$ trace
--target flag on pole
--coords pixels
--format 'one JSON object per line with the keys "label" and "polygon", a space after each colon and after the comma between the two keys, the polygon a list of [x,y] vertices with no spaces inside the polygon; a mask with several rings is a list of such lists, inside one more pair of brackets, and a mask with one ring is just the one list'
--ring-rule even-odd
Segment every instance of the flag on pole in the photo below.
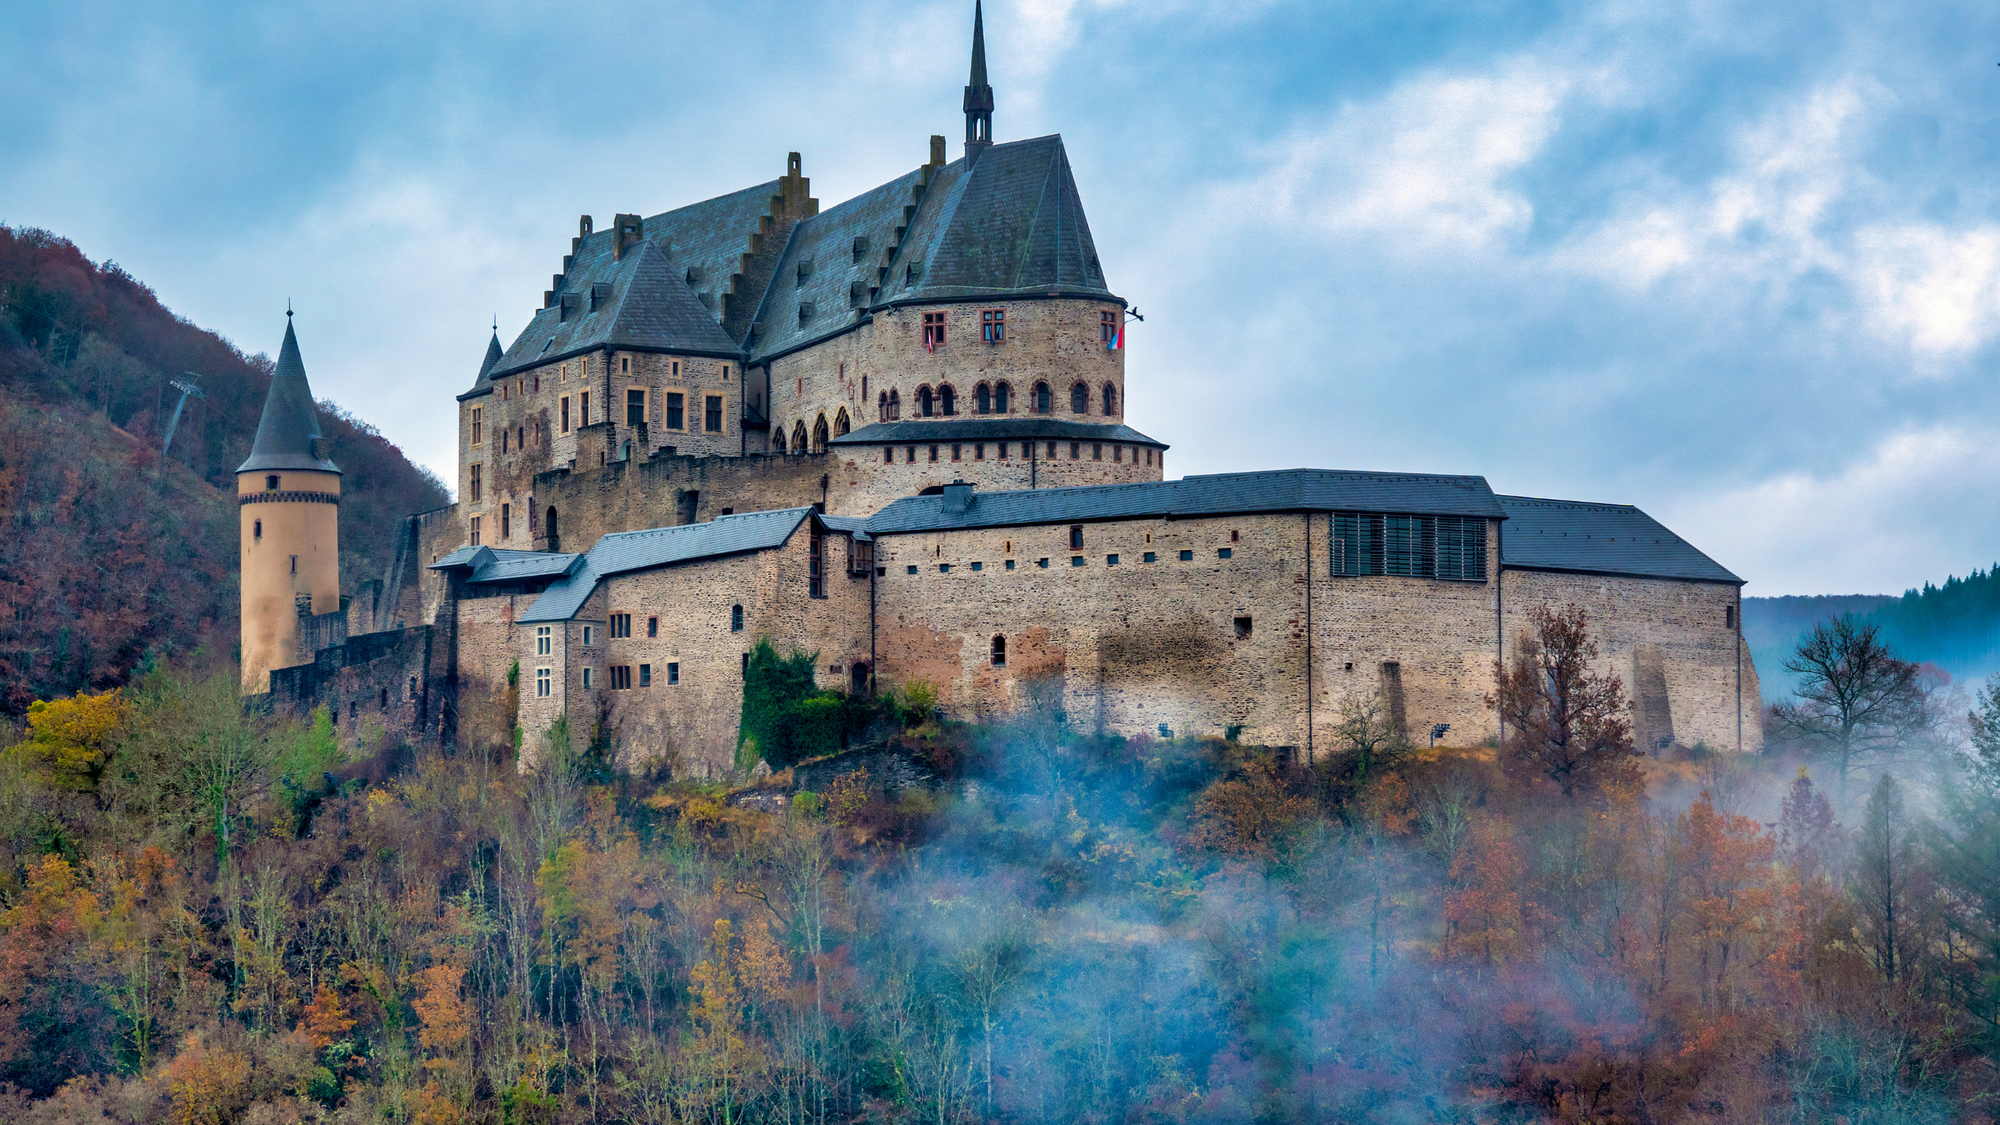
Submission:
{"label": "flag on pole", "polygon": [[1107,343],[1107,350],[1118,350],[1122,349],[1123,324],[1122,323],[1114,328],[1111,337]]}

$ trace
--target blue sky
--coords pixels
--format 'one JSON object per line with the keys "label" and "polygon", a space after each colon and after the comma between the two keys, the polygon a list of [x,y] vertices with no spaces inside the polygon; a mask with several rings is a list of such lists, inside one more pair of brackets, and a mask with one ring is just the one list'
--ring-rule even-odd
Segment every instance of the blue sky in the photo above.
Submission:
{"label": "blue sky", "polygon": [[[2000,559],[2000,197],[2000,8],[1988,3],[1182,3],[1169,0],[995,0],[986,11],[998,139],[1064,133],[1110,283],[1147,315],[1129,336],[1129,420],[1172,445],[1170,473],[1306,466],[1481,473],[1500,491],[1637,503],[1750,581],[1749,594],[1889,592]],[[0,222],[50,228],[153,285],[172,309],[254,351],[275,351],[290,297],[314,389],[359,414],[450,479],[454,394],[470,384],[493,316],[508,340],[534,310],[582,213],[654,212],[777,176],[794,149],[828,205],[922,162],[932,132],[960,138],[970,3],[343,3],[150,5],[17,0],[0,20]]]}

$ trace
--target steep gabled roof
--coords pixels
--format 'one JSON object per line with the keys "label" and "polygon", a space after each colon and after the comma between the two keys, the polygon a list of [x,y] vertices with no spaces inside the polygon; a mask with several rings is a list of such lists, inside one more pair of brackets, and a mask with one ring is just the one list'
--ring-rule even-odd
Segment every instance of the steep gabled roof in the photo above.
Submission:
{"label": "steep gabled roof", "polygon": [[1296,469],[1265,472],[1193,476],[1174,481],[974,494],[970,505],[958,510],[949,497],[938,495],[899,498],[868,520],[870,535],[954,529],[1153,518],[1180,518],[1241,513],[1305,511],[1352,511],[1506,518],[1483,477]]}
{"label": "steep gabled roof", "polygon": [[1500,495],[1497,499],[1509,517],[1502,536],[1502,565],[1507,567],[1736,583],[1743,581],[1641,510],[1633,506]]}
{"label": "steep gabled roof", "polygon": [[787,541],[800,524],[815,515],[810,507],[736,514],[701,523],[607,535],[599,539],[584,556],[584,565],[550,586],[518,620],[522,622],[548,622],[568,620],[580,611],[601,580],[616,574],[778,547]]}
{"label": "steep gabled roof", "polygon": [[[905,209],[915,205],[922,172],[919,168],[799,222],[793,229],[754,319],[756,334],[750,342],[753,363],[850,329],[867,315],[888,254],[896,248],[898,232],[909,220]],[[798,277],[801,264],[809,270],[803,284]],[[857,256],[857,240],[866,240]],[[854,300],[858,284],[860,301]]]}
{"label": "steep gabled roof", "polygon": [[1071,295],[1116,300],[1106,284],[1061,137],[1054,135],[990,146],[969,168],[965,158],[951,163],[935,175],[876,297],[878,306],[960,299]]}
{"label": "steep gabled roof", "polygon": [[340,473],[335,464],[319,455],[316,443],[324,437],[318,424],[314,402],[288,312],[286,332],[250,455],[236,472],[288,469]]}
{"label": "steep gabled roof", "polygon": [[611,347],[733,357],[740,351],[685,283],[683,272],[656,243],[645,239],[628,249],[622,260],[612,260],[608,232],[598,232],[586,238],[572,266],[571,278],[554,306],[539,310],[513,346],[479,381],[489,387],[493,379],[579,353]]}

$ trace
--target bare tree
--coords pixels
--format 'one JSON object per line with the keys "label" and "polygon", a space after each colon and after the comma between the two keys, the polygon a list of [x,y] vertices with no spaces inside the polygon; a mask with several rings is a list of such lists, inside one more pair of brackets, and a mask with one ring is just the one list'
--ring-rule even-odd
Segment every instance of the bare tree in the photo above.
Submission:
{"label": "bare tree", "polygon": [[1898,658],[1879,638],[1877,626],[1845,616],[1817,624],[1802,640],[1784,668],[1800,678],[1795,700],[1777,704],[1772,710],[1773,733],[1780,739],[1798,742],[1834,757],[1838,772],[1840,806],[1845,807],[1849,771],[1856,759],[1908,749],[1930,730],[1932,717],[1918,665]]}
{"label": "bare tree", "polygon": [[1506,733],[1502,757],[1509,771],[1527,775],[1541,774],[1559,786],[1565,797],[1629,776],[1636,767],[1629,708],[1620,676],[1589,671],[1600,650],[1588,630],[1588,612],[1574,603],[1558,608],[1545,604],[1529,610],[1529,630],[1521,642],[1512,668],[1496,668],[1498,687],[1485,703],[1499,711]]}

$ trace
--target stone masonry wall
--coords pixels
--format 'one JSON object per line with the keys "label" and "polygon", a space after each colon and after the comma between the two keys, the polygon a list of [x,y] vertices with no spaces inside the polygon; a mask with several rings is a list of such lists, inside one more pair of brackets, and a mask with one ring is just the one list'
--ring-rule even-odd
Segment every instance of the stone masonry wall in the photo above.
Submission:
{"label": "stone masonry wall", "polygon": [[[1325,745],[1344,695],[1380,691],[1384,663],[1395,662],[1409,727],[1447,721],[1476,740],[1490,724],[1483,707],[1494,649],[1494,585],[1401,578],[1332,578],[1326,574],[1326,517],[1291,514],[1172,521],[1144,520],[1084,525],[1084,550],[1070,551],[1067,525],[887,537],[879,542],[878,646],[880,675],[897,684],[920,678],[938,684],[944,706],[966,719],[1003,713],[1027,699],[1031,682],[1055,676],[1070,721],[1132,734],[1167,726],[1177,733],[1211,735],[1236,725],[1245,739],[1300,748]],[[1006,637],[1006,665],[993,666],[992,638]]]}
{"label": "stone masonry wall", "polygon": [[[1125,411],[1125,349],[1107,350],[1101,338],[1100,313],[1124,314],[1117,301],[1046,299],[910,306],[885,309],[854,330],[768,363],[773,433],[783,431],[789,444],[799,423],[809,435],[822,415],[831,433],[839,411],[845,410],[854,429],[880,420],[880,395],[896,389],[904,421],[917,418],[918,389],[951,385],[956,393],[958,417],[974,418],[977,384],[1007,381],[1013,390],[1010,417],[1032,416],[1032,389],[1037,379],[1049,382],[1052,393],[1052,416],[1067,421],[1113,424],[1123,422]],[[982,340],[981,315],[986,310],[1005,310],[1007,330],[1003,343],[989,345]],[[924,347],[923,314],[942,313],[946,318],[946,344],[933,350]],[[1070,387],[1080,381],[1090,389],[1087,413],[1071,413]],[[1114,411],[1108,416],[1103,411],[1103,386],[1115,387]]]}
{"label": "stone masonry wall", "polygon": [[[552,626],[552,654],[538,656],[536,626],[523,627],[518,634],[523,672],[522,721],[530,754],[556,715],[566,713],[580,738],[602,717],[617,761],[632,768],[666,759],[678,773],[717,777],[733,767],[742,700],[742,660],[760,638],[769,637],[781,653],[797,647],[816,653],[820,685],[847,688],[855,661],[868,661],[869,578],[846,574],[848,537],[830,533],[823,539],[828,567],[824,598],[808,597],[809,536],[804,525],[781,548],[616,576],[606,581],[573,622]],[[610,638],[607,623],[611,613],[632,615],[632,637]],[[630,690],[610,688],[612,666],[633,668]],[[551,696],[539,697],[535,673],[539,667],[551,668]],[[731,630],[732,607],[741,604],[746,614],[743,631]],[[592,689],[581,688],[581,669],[592,668]],[[651,685],[640,687],[640,665],[650,666]],[[648,619],[659,618],[658,636],[648,636]],[[591,625],[591,645],[583,644],[582,625]],[[670,683],[669,665],[677,665],[678,683]]]}
{"label": "stone masonry wall", "polygon": [[1585,608],[1600,649],[1599,669],[1620,674],[1629,698],[1634,696],[1643,663],[1650,663],[1655,655],[1664,678],[1672,731],[1656,728],[1684,746],[1700,741],[1715,749],[1733,749],[1740,748],[1750,752],[1762,747],[1758,683],[1754,665],[1734,623],[1740,623],[1740,589],[1734,584],[1510,570],[1504,580],[1504,635],[1510,660],[1533,605],[1574,603]]}

